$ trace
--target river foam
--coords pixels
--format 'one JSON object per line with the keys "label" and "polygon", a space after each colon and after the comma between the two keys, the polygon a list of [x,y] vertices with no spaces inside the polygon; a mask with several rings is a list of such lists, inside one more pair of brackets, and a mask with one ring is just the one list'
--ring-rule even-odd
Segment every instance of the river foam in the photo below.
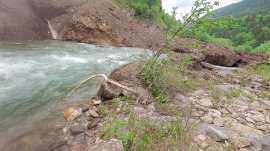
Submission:
{"label": "river foam", "polygon": [[59,110],[56,115],[61,115],[62,120],[62,110],[66,109],[59,107],[59,101],[67,102],[65,104],[83,100],[88,100],[95,95],[100,85],[101,79],[94,79],[87,83],[86,86],[82,86],[76,93],[71,93],[73,89],[83,80],[93,75],[102,73],[107,75],[116,68],[133,60],[140,59],[140,54],[146,52],[136,48],[101,48],[93,45],[70,42],[52,41],[28,41],[24,42],[18,42],[22,45],[11,45],[10,42],[0,42],[0,126],[0,148],[7,141],[19,135],[18,130],[21,132],[26,132],[37,125],[42,119],[54,115]]}

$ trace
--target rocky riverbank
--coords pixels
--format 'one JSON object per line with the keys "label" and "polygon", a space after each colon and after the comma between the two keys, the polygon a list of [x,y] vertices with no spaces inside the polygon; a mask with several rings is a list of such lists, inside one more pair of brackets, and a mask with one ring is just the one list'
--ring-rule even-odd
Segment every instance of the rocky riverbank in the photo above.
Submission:
{"label": "rocky riverbank", "polygon": [[[129,98],[125,91],[121,90],[119,91],[107,85],[101,87],[99,94],[103,98],[107,98],[101,100],[94,98],[87,105],[80,108],[68,109],[65,113],[65,118],[69,121],[67,127],[63,128],[64,141],[52,149],[57,150],[67,149],[72,150],[100,150],[105,149],[116,150],[123,150],[127,148],[126,144],[122,144],[120,134],[127,135],[134,128],[129,124],[116,127],[117,129],[114,135],[108,135],[113,128],[113,125],[117,125],[120,121],[128,123],[133,115],[135,121],[150,121],[155,122],[159,125],[177,122],[179,125],[193,127],[186,133],[192,137],[189,148],[196,150],[230,150],[253,151],[266,151],[270,150],[269,142],[270,140],[270,95],[269,91],[270,85],[257,75],[252,73],[247,69],[218,67],[208,64],[208,68],[202,68],[196,71],[196,75],[215,83],[209,87],[199,88],[195,91],[188,93],[175,92],[171,102],[164,106],[158,102],[151,101],[137,101]],[[147,91],[146,87],[139,77],[131,76],[136,74],[139,70],[135,68],[138,64],[136,63],[131,63],[112,72],[110,78],[122,84],[132,88]],[[174,112],[177,107],[182,114],[180,120]],[[133,70],[133,72],[127,72],[127,70]]]}

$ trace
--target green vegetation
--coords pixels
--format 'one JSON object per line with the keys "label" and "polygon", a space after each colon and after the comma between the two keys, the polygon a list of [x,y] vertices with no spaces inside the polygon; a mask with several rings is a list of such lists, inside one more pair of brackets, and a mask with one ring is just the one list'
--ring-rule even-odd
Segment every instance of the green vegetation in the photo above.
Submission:
{"label": "green vegetation", "polygon": [[261,15],[265,15],[270,14],[270,8],[269,10],[270,2],[269,0],[242,0],[242,1],[216,10],[218,13],[216,17],[214,18],[219,18],[217,17],[232,15],[238,18],[239,17],[241,17],[256,14],[254,13]]}
{"label": "green vegetation", "polygon": [[[126,108],[128,108],[128,103],[123,99],[124,103],[121,109],[124,112],[115,112],[115,107],[110,114],[111,118],[104,122],[104,127],[100,133],[100,137],[106,140],[108,140],[113,137],[118,139],[122,141],[125,151],[132,150],[165,150],[169,148],[179,150],[179,148],[186,150],[189,150],[193,136],[193,132],[195,124],[191,122],[187,122],[187,125],[183,125],[179,124],[182,123],[181,118],[182,115],[178,113],[175,120],[168,122],[164,121],[160,121],[153,119],[138,119],[135,112],[131,112],[127,113]],[[123,113],[130,118],[128,120],[124,118]],[[127,102],[131,101],[129,98]]]}
{"label": "green vegetation", "polygon": [[269,73],[270,69],[270,65],[265,65],[263,64],[258,66],[252,67],[250,67],[249,70],[250,71],[259,75],[261,79],[263,79],[264,82],[266,82],[270,83],[270,75]]}
{"label": "green vegetation", "polygon": [[[161,0],[116,0],[112,0],[119,8],[124,9],[133,14],[131,17],[132,17],[135,19],[140,20],[145,19],[157,21],[161,26],[161,30],[163,30],[167,31],[171,29],[173,24],[177,23],[179,25],[181,24],[180,20],[176,20],[174,16],[171,16],[165,12],[162,8],[162,4]],[[177,8],[174,8],[174,13],[176,9]]]}
{"label": "green vegetation", "polygon": [[270,37],[270,15],[265,16],[253,14],[253,15],[248,16],[244,16],[240,18],[238,18],[233,21],[233,23],[239,26],[226,31],[221,28],[215,29],[209,29],[208,31],[209,35],[207,35],[209,39],[203,40],[205,39],[199,39],[208,42],[220,43],[216,40],[223,39],[224,39],[222,43],[226,46],[235,50],[244,50],[250,52],[255,52],[270,53],[270,41],[269,43]]}

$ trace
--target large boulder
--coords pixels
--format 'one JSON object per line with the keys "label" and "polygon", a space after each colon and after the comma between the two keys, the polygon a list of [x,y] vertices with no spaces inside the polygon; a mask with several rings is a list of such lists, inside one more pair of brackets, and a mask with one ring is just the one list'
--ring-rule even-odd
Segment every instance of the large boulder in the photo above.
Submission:
{"label": "large boulder", "polygon": [[121,96],[127,96],[131,95],[135,99],[139,98],[141,102],[145,103],[149,103],[153,102],[153,98],[151,93],[150,91],[146,89],[147,85],[142,79],[139,75],[140,70],[139,67],[140,66],[139,62],[132,62],[130,63],[125,65],[115,70],[110,74],[108,78],[125,86],[132,89],[138,93],[136,94],[131,93],[126,90],[119,87],[113,84],[105,82],[103,82],[98,92],[98,96],[106,100],[112,99]]}

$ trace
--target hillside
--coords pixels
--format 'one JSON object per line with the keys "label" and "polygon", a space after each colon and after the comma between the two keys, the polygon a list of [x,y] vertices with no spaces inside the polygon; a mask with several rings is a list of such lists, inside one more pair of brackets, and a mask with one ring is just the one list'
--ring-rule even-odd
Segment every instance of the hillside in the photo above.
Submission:
{"label": "hillside", "polygon": [[268,0],[242,0],[241,2],[235,3],[233,3],[233,4],[214,10],[219,12],[216,17],[217,18],[223,16],[233,15],[233,16],[238,18],[239,17],[245,16],[252,15],[255,13],[259,15],[265,15],[270,14],[270,1]]}
{"label": "hillside", "polygon": [[253,14],[254,15],[245,16],[238,18],[234,19],[234,24],[239,25],[233,29],[227,30],[223,30],[223,28],[213,29],[209,29],[208,32],[212,37],[219,38],[226,38],[229,44],[228,47],[235,47],[232,49],[239,50],[244,50],[250,52],[255,52],[270,53],[270,50],[268,46],[269,44],[270,36],[270,15],[265,15],[265,16]]}

